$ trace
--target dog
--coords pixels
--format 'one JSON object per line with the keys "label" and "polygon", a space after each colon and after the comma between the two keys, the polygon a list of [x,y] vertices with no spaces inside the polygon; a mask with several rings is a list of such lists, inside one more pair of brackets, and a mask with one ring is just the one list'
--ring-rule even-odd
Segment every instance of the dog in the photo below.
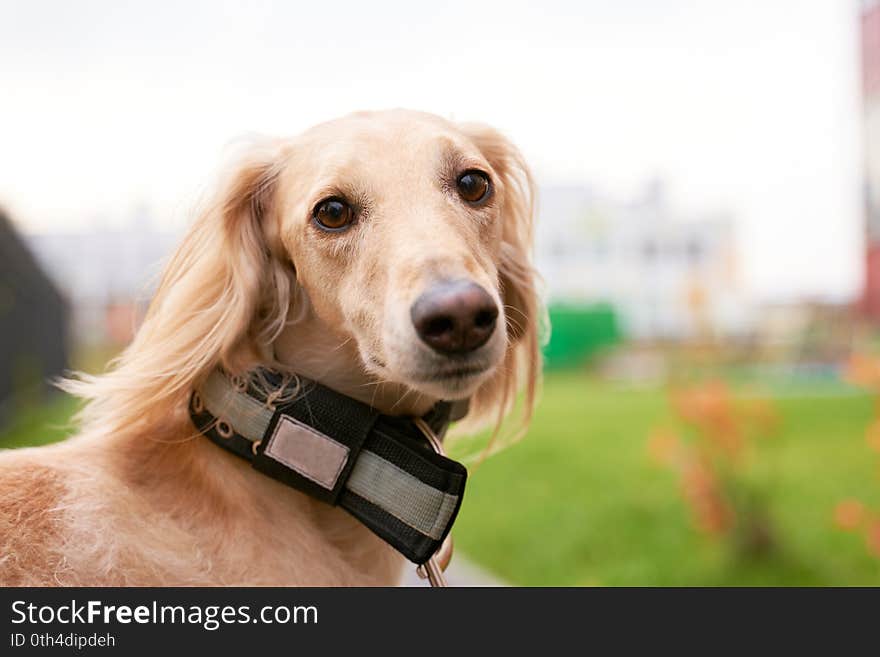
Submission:
{"label": "dog", "polygon": [[198,434],[186,410],[191,392],[216,368],[242,377],[258,366],[298,374],[391,415],[420,416],[439,400],[470,399],[469,424],[501,421],[523,388],[522,427],[530,420],[540,373],[538,332],[540,305],[530,253],[533,233],[534,181],[520,153],[502,134],[485,125],[455,123],[426,113],[396,110],[355,114],[321,124],[292,139],[256,139],[243,148],[199,210],[194,223],[167,264],[143,322],[133,341],[102,376],[76,375],[61,386],[83,400],[78,435],[53,446],[5,451],[0,458],[0,582],[4,585],[120,586],[277,585],[365,586],[398,584],[405,559],[346,512],[268,478]]}

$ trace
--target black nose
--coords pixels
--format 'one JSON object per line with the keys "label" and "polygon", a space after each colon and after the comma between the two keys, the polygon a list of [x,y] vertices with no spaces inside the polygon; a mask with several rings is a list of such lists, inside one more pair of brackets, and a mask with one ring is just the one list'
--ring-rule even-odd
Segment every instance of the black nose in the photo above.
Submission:
{"label": "black nose", "polygon": [[495,328],[498,311],[496,303],[486,290],[472,281],[452,281],[434,285],[419,297],[411,308],[411,318],[415,328],[421,339],[436,351],[447,354],[463,353],[475,350],[487,342]]}

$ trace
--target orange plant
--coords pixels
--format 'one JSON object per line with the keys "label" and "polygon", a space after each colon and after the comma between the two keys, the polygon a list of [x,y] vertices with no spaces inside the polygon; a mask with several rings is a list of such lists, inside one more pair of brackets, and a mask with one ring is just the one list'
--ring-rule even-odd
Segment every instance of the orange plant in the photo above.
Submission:
{"label": "orange plant", "polygon": [[740,552],[752,555],[764,552],[773,547],[774,542],[764,492],[747,477],[748,470],[762,441],[776,432],[779,420],[773,405],[762,399],[737,399],[725,383],[715,380],[700,385],[674,390],[669,397],[674,419],[673,425],[654,430],[648,441],[648,451],[654,461],[670,468],[677,474],[681,493],[689,508],[695,525],[700,531],[713,536],[730,537]]}
{"label": "orange plant", "polygon": [[[868,550],[872,554],[880,558],[880,511],[871,510],[859,499],[847,499],[838,503],[833,512],[835,526],[842,530],[862,533]],[[875,408],[875,416],[865,433],[865,440],[871,451],[880,452],[880,358],[862,354],[856,354],[850,360],[844,373],[845,379],[851,383],[868,389],[876,395]]]}

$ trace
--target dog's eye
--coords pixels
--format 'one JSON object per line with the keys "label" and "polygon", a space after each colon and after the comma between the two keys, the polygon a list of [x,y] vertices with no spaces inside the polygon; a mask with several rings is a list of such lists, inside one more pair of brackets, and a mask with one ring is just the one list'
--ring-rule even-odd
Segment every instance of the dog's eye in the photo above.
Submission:
{"label": "dog's eye", "polygon": [[490,188],[490,183],[487,174],[480,171],[473,170],[464,172],[457,180],[457,188],[460,195],[464,200],[470,203],[477,203],[483,201],[488,195]]}
{"label": "dog's eye", "polygon": [[323,229],[333,231],[337,231],[345,229],[352,223],[353,215],[352,208],[342,200],[337,198],[332,198],[320,202],[314,209],[313,216],[316,223]]}

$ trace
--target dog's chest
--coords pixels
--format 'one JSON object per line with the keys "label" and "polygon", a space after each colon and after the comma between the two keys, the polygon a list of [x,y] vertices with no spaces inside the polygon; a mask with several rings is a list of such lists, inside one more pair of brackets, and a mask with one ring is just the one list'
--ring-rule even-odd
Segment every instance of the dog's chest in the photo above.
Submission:
{"label": "dog's chest", "polygon": [[[317,507],[303,511],[286,509],[284,513],[226,518],[213,527],[206,527],[201,521],[180,523],[180,519],[169,519],[174,526],[164,533],[171,539],[160,553],[155,555],[152,572],[163,572],[161,584],[168,585],[180,584],[282,586],[394,586],[400,581],[404,560],[399,554],[342,510],[309,501]],[[190,556],[180,564],[181,554]]]}

